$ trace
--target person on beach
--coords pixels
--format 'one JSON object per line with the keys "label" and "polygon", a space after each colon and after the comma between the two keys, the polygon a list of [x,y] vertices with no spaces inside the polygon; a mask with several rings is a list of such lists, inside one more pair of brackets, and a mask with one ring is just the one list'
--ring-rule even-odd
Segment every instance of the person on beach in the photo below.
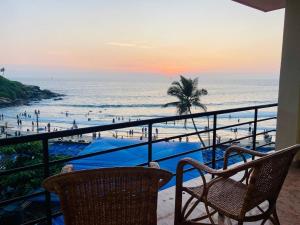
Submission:
{"label": "person on beach", "polygon": [[49,123],[47,124],[48,132],[50,132],[50,130],[51,124]]}
{"label": "person on beach", "polygon": [[237,137],[238,129],[236,128],[234,129],[235,139],[237,139]]}
{"label": "person on beach", "polygon": [[216,143],[220,144],[221,142],[221,136],[218,136],[218,142]]}

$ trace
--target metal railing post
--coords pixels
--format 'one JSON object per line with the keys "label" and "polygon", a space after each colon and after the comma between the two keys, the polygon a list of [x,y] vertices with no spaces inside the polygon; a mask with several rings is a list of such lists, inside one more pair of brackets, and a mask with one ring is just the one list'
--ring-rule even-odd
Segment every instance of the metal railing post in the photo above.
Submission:
{"label": "metal railing post", "polygon": [[[255,108],[254,117],[254,125],[252,137],[253,137],[252,142],[252,148],[255,152],[256,148],[256,144],[257,128],[257,124],[258,114],[258,110],[259,109]],[[252,160],[254,160],[254,156],[253,155]]]}
{"label": "metal railing post", "polygon": [[[50,176],[49,162],[48,139],[44,139],[42,140],[43,148],[43,155],[44,173],[44,179]],[[47,225],[51,225],[52,223],[52,218],[51,213],[52,215],[51,208],[51,196],[49,192],[47,191],[45,191],[45,197],[46,217],[46,221]]]}
{"label": "metal railing post", "polygon": [[152,123],[149,123],[148,126],[148,166],[150,166],[150,162],[152,161]]}
{"label": "metal railing post", "polygon": [[212,156],[212,168],[215,169],[216,167],[216,137],[217,139],[216,135],[217,136],[216,132],[217,126],[217,114],[214,114],[213,117],[213,141]]}
{"label": "metal railing post", "polygon": [[252,149],[255,150],[256,150],[256,143],[257,127],[258,111],[257,107],[255,110],[254,117],[254,121],[253,136]]}

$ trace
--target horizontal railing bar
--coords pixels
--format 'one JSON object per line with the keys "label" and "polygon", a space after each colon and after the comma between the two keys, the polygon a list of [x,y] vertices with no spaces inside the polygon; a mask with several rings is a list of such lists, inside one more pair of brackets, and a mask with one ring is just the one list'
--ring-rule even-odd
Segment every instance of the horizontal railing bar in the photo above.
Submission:
{"label": "horizontal railing bar", "polygon": [[191,150],[187,152],[180,153],[170,156],[169,156],[155,160],[153,161],[159,162],[174,158],[181,156],[182,156],[193,153],[203,151],[207,149],[212,148],[212,145],[208,146],[198,149],[192,150]]}
{"label": "horizontal railing bar", "polygon": [[81,128],[70,130],[66,130],[47,133],[34,134],[25,136],[15,137],[4,139],[0,139],[0,146],[27,142],[38,141],[44,139],[53,139],[58,138],[78,135],[96,132],[112,130],[117,129],[121,129],[131,127],[146,125],[150,123],[152,124],[168,122],[169,121],[188,119],[198,117],[204,117],[213,115],[217,114],[217,115],[236,112],[247,111],[255,109],[275,107],[279,104],[276,103],[274,104],[270,104],[254,106],[244,107],[238,108],[213,111],[198,113],[185,115],[166,117],[137,121],[114,124],[103,125],[91,127]]}
{"label": "horizontal railing bar", "polygon": [[[255,135],[249,135],[247,136],[246,136],[239,138],[224,142],[217,144],[216,145],[218,146],[228,144],[233,142],[238,141],[245,139],[250,138],[252,137],[252,139]],[[270,130],[266,132],[263,132],[257,133],[256,136],[263,135],[263,134],[276,131],[275,129],[271,130]]]}
{"label": "horizontal railing bar", "polygon": [[257,146],[257,148],[265,147],[266,146],[271,145],[276,143],[274,142],[269,142],[271,143],[267,143],[262,145]]}
{"label": "horizontal railing bar", "polygon": [[[91,153],[83,155],[73,157],[69,157],[69,158],[51,161],[50,160],[49,165],[52,165],[60,163],[67,162],[72,160],[76,160],[104,154],[110,153],[126,149],[142,146],[147,144],[149,142],[144,142],[136,144],[130,145],[129,145],[112,149],[106,150],[99,152]],[[38,164],[28,166],[2,171],[0,173],[0,177],[6,175],[12,174],[13,173],[20,172],[25,170],[36,169],[40,167],[42,167],[45,165],[42,163]]]}
{"label": "horizontal railing bar", "polygon": [[48,217],[43,217],[33,220],[31,220],[27,222],[20,224],[23,225],[35,225],[39,223],[45,222],[47,218]]}
{"label": "horizontal railing bar", "polygon": [[276,129],[272,129],[270,130],[269,130],[262,132],[256,134],[256,136],[262,135],[267,133],[276,132]]}
{"label": "horizontal railing bar", "polygon": [[[188,151],[181,153],[176,154],[162,158],[158,159],[153,159],[153,161],[158,162],[164,161],[170,159],[185,155],[192,153],[199,152],[213,147],[212,146],[211,144],[210,146],[208,146],[201,148]],[[139,164],[136,166],[145,166],[148,164],[146,163],[141,163],[143,164]]]}
{"label": "horizontal railing bar", "polygon": [[[183,173],[189,172],[190,171],[198,169],[194,167],[190,168],[185,170],[183,170]],[[208,162],[203,164],[207,166],[213,163],[212,162],[212,161],[210,161]],[[176,174],[173,174],[173,176],[176,176]],[[218,159],[215,160],[218,161]]]}
{"label": "horizontal railing bar", "polygon": [[233,142],[239,141],[242,140],[253,137],[255,135],[249,135],[247,136],[246,136],[239,138],[223,142],[216,144],[216,146],[219,146],[229,144]]}
{"label": "horizontal railing bar", "polygon": [[184,137],[193,136],[199,134],[201,134],[213,131],[213,129],[209,129],[207,130],[206,130],[195,132],[188,133],[180,135],[173,136],[164,138],[158,139],[152,141],[153,145],[155,143],[166,141],[168,141],[174,139],[176,139]]}
{"label": "horizontal railing bar", "polygon": [[29,198],[44,194],[45,194],[45,191],[39,191],[41,192],[37,192],[32,194],[25,195],[18,197],[13,198],[11,199],[5,200],[0,202],[0,206],[5,205],[11,204],[11,203],[24,200]]}
{"label": "horizontal railing bar", "polygon": [[[213,127],[212,129],[209,129],[201,131],[189,133],[184,134],[180,135],[173,136],[159,139],[154,140],[152,143],[156,143],[164,141],[173,140],[171,139],[176,139],[184,137],[191,136],[204,133],[212,132],[213,131]],[[246,125],[252,123],[254,123],[254,121],[246,121],[248,122],[239,123],[231,125],[219,127],[216,128],[216,130],[221,130],[234,127]],[[256,121],[259,122],[260,122],[273,119],[275,118],[276,119],[278,117],[272,117],[270,118],[263,119]]]}
{"label": "horizontal railing bar", "polygon": [[[45,217],[43,217],[33,220],[31,220],[25,223],[21,224],[22,225],[35,225],[39,223],[44,222],[47,220],[47,219],[46,215]],[[60,211],[53,213],[51,215],[52,218],[62,215],[62,212]]]}
{"label": "horizontal railing bar", "polygon": [[258,119],[257,122],[261,122],[271,120],[277,119],[276,115],[275,117],[270,117],[262,119]]}
{"label": "horizontal railing bar", "polygon": [[21,167],[16,168],[2,171],[0,171],[0,177],[5,175],[9,175],[10,174],[24,171],[29,170],[38,169],[44,167],[44,163],[40,163],[38,164],[37,164]]}
{"label": "horizontal railing bar", "polygon": [[239,123],[226,126],[218,127],[215,129],[218,130],[226,129],[239,126],[247,125],[251,123],[254,123],[254,121],[249,121],[247,122]]}
{"label": "horizontal railing bar", "polygon": [[[156,162],[159,162],[173,158],[174,158],[185,155],[192,153],[194,153],[198,151],[203,151],[205,150],[214,147],[211,145],[198,149],[192,150],[177,154],[162,158],[153,160]],[[215,145],[218,146],[219,146],[234,142],[253,137],[255,135],[248,135],[250,136],[245,136],[240,138],[229,141],[223,142]],[[142,163],[144,164],[138,164],[138,166],[144,166],[148,164],[146,163]],[[261,135],[267,133],[265,132],[260,132],[262,133],[257,133],[257,135]],[[270,132],[274,131],[272,130],[268,131]]]}
{"label": "horizontal railing bar", "polygon": [[101,155],[109,153],[115,152],[132,148],[143,146],[148,144],[148,142],[143,142],[141,143],[140,143],[124,146],[116,148],[106,150],[99,152],[91,153],[83,155],[72,157],[64,159],[51,161],[50,160],[49,165],[52,165],[60,163],[67,162],[72,160],[76,160],[90,157],[95,156]]}

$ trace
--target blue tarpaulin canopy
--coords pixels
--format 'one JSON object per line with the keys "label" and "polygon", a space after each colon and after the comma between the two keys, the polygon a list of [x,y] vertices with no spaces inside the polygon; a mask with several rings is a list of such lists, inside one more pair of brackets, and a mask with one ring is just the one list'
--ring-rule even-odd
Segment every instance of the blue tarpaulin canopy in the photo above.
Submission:
{"label": "blue tarpaulin canopy", "polygon": [[[139,164],[146,163],[148,160],[148,145],[146,144],[141,146],[118,151],[95,156],[82,159],[76,160],[70,162],[74,167],[75,170],[90,169],[105,167],[131,166],[135,166]],[[200,143],[184,142],[160,142],[152,144],[152,160],[155,161],[170,156],[186,152],[191,150],[195,150],[200,148]],[[98,139],[96,140],[79,153],[79,155],[83,155],[107,150],[136,144],[144,142],[139,140],[125,139],[120,139],[106,138],[104,139]],[[184,157],[191,157],[203,163],[202,152],[195,152],[197,153],[192,153],[159,162],[161,168],[168,170],[175,173],[176,167],[179,160]]]}

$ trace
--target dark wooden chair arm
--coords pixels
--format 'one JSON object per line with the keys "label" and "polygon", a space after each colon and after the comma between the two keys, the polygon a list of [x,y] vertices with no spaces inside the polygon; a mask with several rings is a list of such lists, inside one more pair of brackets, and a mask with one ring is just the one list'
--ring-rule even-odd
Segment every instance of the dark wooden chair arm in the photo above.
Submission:
{"label": "dark wooden chair arm", "polygon": [[[165,185],[165,184],[169,182],[169,181],[172,177],[172,173],[168,172],[170,173],[165,177],[161,179],[160,179],[159,183],[159,187],[161,187]],[[149,167],[152,168],[156,169],[160,169],[160,167],[158,163],[153,161],[149,163]]]}

